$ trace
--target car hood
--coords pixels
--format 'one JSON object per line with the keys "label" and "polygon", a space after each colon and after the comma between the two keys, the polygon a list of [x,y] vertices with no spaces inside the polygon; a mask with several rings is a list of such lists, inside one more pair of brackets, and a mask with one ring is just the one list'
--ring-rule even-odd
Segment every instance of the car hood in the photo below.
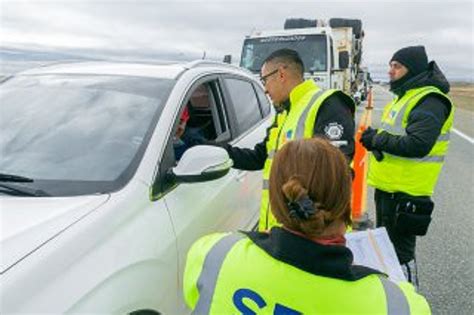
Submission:
{"label": "car hood", "polygon": [[0,237],[0,249],[1,253],[0,266],[0,273],[4,272],[12,266],[31,253],[64,231],[69,227],[83,218],[108,200],[109,195],[105,194],[104,195],[63,197],[56,197],[50,198],[46,197],[38,198],[2,197],[0,200],[0,218],[1,222]]}

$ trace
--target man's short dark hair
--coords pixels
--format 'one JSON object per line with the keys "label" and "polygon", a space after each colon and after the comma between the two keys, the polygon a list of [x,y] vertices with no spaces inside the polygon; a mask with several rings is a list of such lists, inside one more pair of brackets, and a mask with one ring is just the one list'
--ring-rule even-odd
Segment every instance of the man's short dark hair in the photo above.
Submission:
{"label": "man's short dark hair", "polygon": [[291,49],[279,49],[270,54],[265,60],[264,63],[270,62],[281,63],[291,66],[293,64],[295,65],[295,69],[302,77],[304,73],[304,66],[303,62],[301,58],[297,52]]}

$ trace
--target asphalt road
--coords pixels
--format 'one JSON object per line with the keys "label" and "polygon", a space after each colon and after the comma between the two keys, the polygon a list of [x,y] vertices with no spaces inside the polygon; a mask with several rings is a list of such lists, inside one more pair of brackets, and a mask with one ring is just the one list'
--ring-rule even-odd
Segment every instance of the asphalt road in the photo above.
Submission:
{"label": "asphalt road", "polygon": [[[417,256],[420,284],[420,293],[426,297],[432,309],[433,314],[474,314],[473,302],[474,284],[474,245],[473,241],[474,231],[474,113],[459,108],[456,112],[449,151],[434,196],[435,207],[432,224],[426,236],[418,238],[417,245]],[[379,126],[382,107],[391,100],[392,94],[384,87],[375,85],[373,89],[374,109],[372,119],[374,128]],[[370,218],[375,221],[373,195],[373,190],[369,188],[367,205]],[[356,123],[363,110],[363,105],[357,109]]]}

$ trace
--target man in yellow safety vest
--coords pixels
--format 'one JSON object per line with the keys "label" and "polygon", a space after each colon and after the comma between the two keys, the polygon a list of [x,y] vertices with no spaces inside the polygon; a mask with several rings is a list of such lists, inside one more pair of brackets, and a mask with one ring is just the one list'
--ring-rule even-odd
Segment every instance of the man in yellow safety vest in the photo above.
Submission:
{"label": "man in yellow safety vest", "polygon": [[289,49],[282,49],[274,52],[267,57],[261,69],[261,80],[277,111],[273,124],[268,128],[266,138],[252,149],[239,148],[226,145],[226,149],[234,163],[235,168],[245,170],[263,170],[263,183],[259,225],[259,231],[267,230],[277,223],[270,210],[268,190],[268,182],[273,156],[287,141],[295,139],[310,138],[316,135],[321,135],[328,139],[344,153],[349,164],[353,157],[354,151],[354,117],[355,105],[351,97],[339,90],[334,89],[324,90],[318,87],[312,79],[304,81],[304,64],[297,52]]}
{"label": "man in yellow safety vest", "polygon": [[390,90],[396,95],[395,99],[386,106],[382,115],[380,129],[369,128],[362,135],[361,142],[370,151],[378,151],[380,158],[371,156],[367,183],[375,188],[376,220],[377,226],[385,226],[407,277],[414,284],[418,284],[415,257],[416,235],[426,235],[434,205],[431,198],[448,149],[450,132],[453,122],[454,106],[446,94],[449,90],[449,83],[434,61],[429,62],[424,46],[414,46],[400,49],[393,56],[389,64]]}

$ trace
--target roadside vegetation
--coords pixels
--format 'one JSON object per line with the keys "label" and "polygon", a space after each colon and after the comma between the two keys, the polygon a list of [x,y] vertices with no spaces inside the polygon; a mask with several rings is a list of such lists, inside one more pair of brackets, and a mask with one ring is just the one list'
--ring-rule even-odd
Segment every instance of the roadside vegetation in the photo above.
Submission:
{"label": "roadside vegetation", "polygon": [[454,102],[457,107],[465,109],[470,111],[474,111],[474,83],[453,83],[450,90],[449,95]]}

